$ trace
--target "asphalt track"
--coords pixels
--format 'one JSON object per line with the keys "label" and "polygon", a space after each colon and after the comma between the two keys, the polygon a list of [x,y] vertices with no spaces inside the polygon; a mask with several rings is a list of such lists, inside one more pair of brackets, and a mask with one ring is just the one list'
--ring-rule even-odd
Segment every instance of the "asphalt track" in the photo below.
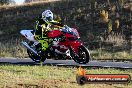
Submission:
{"label": "asphalt track", "polygon": [[[42,64],[45,65],[51,65],[55,66],[53,65],[58,66],[76,66],[91,67],[103,67],[107,68],[105,67],[112,68],[121,68],[132,69],[132,63],[124,62],[116,62],[108,61],[106,62],[102,61],[104,62],[100,61],[90,61],[89,63],[85,64],[79,64],[75,62],[72,60],[58,60],[48,59]],[[3,64],[8,64],[6,63],[10,64],[25,65],[37,65],[37,63],[34,63],[31,59],[27,58],[23,59],[17,58],[0,58],[0,65]]]}

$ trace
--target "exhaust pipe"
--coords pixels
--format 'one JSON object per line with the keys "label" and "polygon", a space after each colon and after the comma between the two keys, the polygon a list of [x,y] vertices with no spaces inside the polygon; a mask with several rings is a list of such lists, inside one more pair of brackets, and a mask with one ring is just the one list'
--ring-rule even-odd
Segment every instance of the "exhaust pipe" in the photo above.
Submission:
{"label": "exhaust pipe", "polygon": [[38,55],[38,53],[33,49],[25,42],[21,41],[23,42],[21,42],[24,46],[25,47],[30,51],[36,55]]}

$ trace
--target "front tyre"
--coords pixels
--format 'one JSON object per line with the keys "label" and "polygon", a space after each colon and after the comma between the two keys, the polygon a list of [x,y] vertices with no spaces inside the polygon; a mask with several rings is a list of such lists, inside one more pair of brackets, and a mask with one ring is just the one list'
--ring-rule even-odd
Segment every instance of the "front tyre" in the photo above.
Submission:
{"label": "front tyre", "polygon": [[[78,63],[81,64],[85,64],[89,62],[90,56],[89,50],[84,46],[82,45],[78,47],[78,55],[74,55],[76,54],[72,52],[71,55],[73,60]],[[73,51],[73,50],[72,49],[72,51]]]}

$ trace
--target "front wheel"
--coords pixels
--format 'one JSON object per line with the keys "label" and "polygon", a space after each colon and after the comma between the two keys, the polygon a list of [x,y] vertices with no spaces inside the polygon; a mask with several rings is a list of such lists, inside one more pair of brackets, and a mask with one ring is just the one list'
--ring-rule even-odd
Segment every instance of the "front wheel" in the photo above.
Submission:
{"label": "front wheel", "polygon": [[72,49],[71,53],[72,59],[76,62],[80,64],[85,64],[89,62],[90,56],[89,50],[84,46],[82,45],[83,46],[79,46],[78,49],[78,55],[75,55],[75,52],[74,54]]}

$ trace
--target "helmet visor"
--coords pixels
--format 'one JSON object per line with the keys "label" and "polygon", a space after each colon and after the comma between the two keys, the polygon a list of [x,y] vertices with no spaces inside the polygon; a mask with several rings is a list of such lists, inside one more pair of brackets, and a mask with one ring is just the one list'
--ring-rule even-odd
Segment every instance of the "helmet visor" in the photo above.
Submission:
{"label": "helmet visor", "polygon": [[46,18],[47,21],[52,21],[53,20],[51,16],[47,17]]}

